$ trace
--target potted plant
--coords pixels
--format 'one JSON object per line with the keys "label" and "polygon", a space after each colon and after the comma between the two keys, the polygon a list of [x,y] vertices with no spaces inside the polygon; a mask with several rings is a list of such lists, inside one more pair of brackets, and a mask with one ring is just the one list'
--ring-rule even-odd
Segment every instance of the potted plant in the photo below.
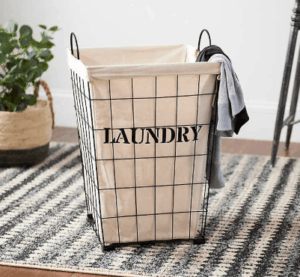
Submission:
{"label": "potted plant", "polygon": [[[27,25],[23,25],[18,30],[18,24],[11,20],[4,25],[0,25],[0,165],[32,165],[41,162],[47,155],[53,127],[54,127],[54,117],[51,93],[46,83],[41,80],[41,76],[48,68],[48,63],[54,58],[50,50],[54,45],[52,41],[52,34],[58,30],[58,26],[54,26],[48,29],[43,25],[38,25],[42,29],[40,41],[33,39],[33,32],[31,27]],[[48,101],[44,100],[38,99],[38,91],[41,84],[44,88],[48,97]],[[31,85],[35,89],[33,94],[26,93]]]}

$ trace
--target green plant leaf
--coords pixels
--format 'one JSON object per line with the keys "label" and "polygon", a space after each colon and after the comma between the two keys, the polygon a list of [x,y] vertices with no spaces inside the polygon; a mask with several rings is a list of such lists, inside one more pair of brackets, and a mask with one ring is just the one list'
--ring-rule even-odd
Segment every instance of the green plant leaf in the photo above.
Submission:
{"label": "green plant leaf", "polygon": [[21,104],[18,104],[16,111],[19,112],[20,112],[24,111],[27,107],[28,106],[25,99],[22,99],[20,103]]}
{"label": "green plant leaf", "polygon": [[18,24],[16,23],[15,22],[13,31],[15,34],[18,29]]}
{"label": "green plant leaf", "polygon": [[27,68],[26,69],[30,68],[30,60],[26,59],[24,59],[24,64],[23,68]]}
{"label": "green plant leaf", "polygon": [[44,59],[42,58],[47,58],[51,55],[51,51],[47,49],[48,50],[44,50],[40,55],[40,59],[41,58]]}
{"label": "green plant leaf", "polygon": [[10,43],[8,42],[4,44],[1,44],[0,51],[4,54],[9,54],[14,50],[14,46]]}
{"label": "green plant leaf", "polygon": [[32,34],[33,32],[31,28],[28,25],[24,25],[20,28],[19,33],[20,31],[20,36],[19,41],[22,48],[25,48],[29,46],[31,42],[32,38]]}
{"label": "green plant leaf", "polygon": [[21,47],[24,48],[28,47],[30,45],[32,38],[32,36],[30,35],[24,35],[26,36],[21,36],[19,40]]}
{"label": "green plant leaf", "polygon": [[37,102],[37,100],[35,96],[30,94],[26,95],[25,94],[24,98],[26,101],[27,105],[30,105],[31,106],[36,104]]}
{"label": "green plant leaf", "polygon": [[7,43],[8,43],[9,39],[8,35],[6,35],[8,34],[4,32],[0,32],[0,41],[1,45]]}
{"label": "green plant leaf", "polygon": [[47,48],[47,49],[51,48],[56,44],[54,44],[50,41],[46,41],[48,42],[40,42],[39,44],[39,48]]}
{"label": "green plant leaf", "polygon": [[11,102],[7,100],[5,100],[4,103],[8,108],[9,111],[13,111],[15,107],[15,105]]}
{"label": "green plant leaf", "polygon": [[19,31],[21,36],[29,36],[31,37],[33,32],[31,27],[27,25],[23,25],[20,29]]}
{"label": "green plant leaf", "polygon": [[47,29],[48,28],[44,25],[38,25],[39,27],[43,29]]}
{"label": "green plant leaf", "polygon": [[54,32],[58,30],[58,26],[54,26],[48,29],[51,31],[55,31]]}
{"label": "green plant leaf", "polygon": [[[20,89],[20,91],[25,90],[26,88],[26,80],[23,80],[23,78],[16,78],[14,81],[14,85],[17,85]],[[21,93],[19,92],[17,92],[17,94]]]}
{"label": "green plant leaf", "polygon": [[10,74],[15,73],[17,69],[18,65],[19,64],[15,64],[10,70]]}
{"label": "green plant leaf", "polygon": [[22,58],[18,64],[18,69],[22,69],[24,65],[24,59],[23,60]]}
{"label": "green plant leaf", "polygon": [[48,67],[49,67],[47,63],[45,62],[41,62],[43,63],[40,63],[39,67],[41,67],[43,71],[43,72],[47,71]]}
{"label": "green plant leaf", "polygon": [[0,52],[0,65],[4,64],[6,61],[6,55]]}
{"label": "green plant leaf", "polygon": [[30,53],[29,51],[28,58],[29,59],[30,59],[34,57],[35,55],[36,57],[37,52],[35,51],[31,51]]}
{"label": "green plant leaf", "polygon": [[51,54],[49,57],[44,59],[45,62],[48,62],[54,58],[55,57]]}
{"label": "green plant leaf", "polygon": [[44,51],[40,54],[40,58],[44,60],[46,62],[51,60],[52,58],[53,60],[53,56],[50,50],[46,50]]}
{"label": "green plant leaf", "polygon": [[19,48],[19,44],[17,39],[13,39],[15,40],[11,40],[11,45],[15,48]]}
{"label": "green plant leaf", "polygon": [[40,48],[39,47],[39,42],[37,41],[33,38],[32,37],[31,43],[32,47]]}
{"label": "green plant leaf", "polygon": [[34,57],[35,58],[31,58],[29,62],[29,66],[32,67],[34,67],[38,65],[39,64],[39,60],[38,59]]}
{"label": "green plant leaf", "polygon": [[22,100],[22,96],[19,94],[17,94],[13,99],[12,97],[12,102],[16,105],[20,104],[21,100]]}
{"label": "green plant leaf", "polygon": [[48,42],[49,41],[48,37],[45,32],[42,32],[41,34],[42,38],[41,42]]}
{"label": "green plant leaf", "polygon": [[29,82],[33,82],[35,78],[35,72],[33,71],[28,75],[27,80]]}
{"label": "green plant leaf", "polygon": [[43,72],[43,68],[41,67],[33,67],[35,68],[31,68],[31,70],[29,72],[27,80],[31,80],[29,81],[32,82],[37,78],[41,76]]}
{"label": "green plant leaf", "polygon": [[43,68],[41,67],[39,67],[35,69],[36,75],[36,77],[40,77],[43,73]]}
{"label": "green plant leaf", "polygon": [[44,48],[48,49],[53,47],[55,45],[50,41],[42,42],[44,41],[39,42],[35,40],[32,37],[31,45],[37,49],[46,49]]}
{"label": "green plant leaf", "polygon": [[18,61],[18,60],[11,59],[11,60],[7,62],[6,66],[9,71],[16,65],[17,65]]}

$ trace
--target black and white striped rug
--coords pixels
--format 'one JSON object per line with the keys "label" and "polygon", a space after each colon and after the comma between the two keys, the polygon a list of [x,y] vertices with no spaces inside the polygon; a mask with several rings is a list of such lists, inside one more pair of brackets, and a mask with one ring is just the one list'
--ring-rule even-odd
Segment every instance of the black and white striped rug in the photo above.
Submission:
{"label": "black and white striped rug", "polygon": [[275,169],[270,166],[270,158],[261,156],[222,155],[222,167],[227,186],[220,190],[211,190],[207,226],[207,242],[203,245],[195,245],[191,242],[169,243],[158,243],[154,245],[142,246],[135,245],[117,248],[113,251],[102,253],[97,237],[87,220],[79,149],[77,145],[52,142],[48,158],[42,163],[36,166],[27,168],[0,168],[0,264],[7,265],[99,274],[125,276],[300,276],[300,184],[299,180],[300,166],[300,159],[278,158]]}

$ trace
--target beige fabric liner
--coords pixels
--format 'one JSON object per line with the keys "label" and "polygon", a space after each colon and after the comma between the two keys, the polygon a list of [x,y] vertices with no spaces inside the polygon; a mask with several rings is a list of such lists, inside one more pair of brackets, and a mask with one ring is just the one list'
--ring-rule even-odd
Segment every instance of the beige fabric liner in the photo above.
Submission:
{"label": "beige fabric liner", "polygon": [[[91,153],[96,152],[97,168],[93,173],[100,189],[100,207],[96,206],[99,199],[92,197],[92,193],[88,191],[94,204],[104,218],[99,233],[103,242],[102,227],[105,243],[117,243],[126,242],[144,241],[153,240],[161,240],[182,239],[195,238],[199,221],[199,211],[201,207],[206,160],[207,144],[209,125],[203,125],[195,145],[191,126],[210,123],[211,110],[214,92],[216,75],[220,72],[220,64],[194,63],[196,53],[194,48],[190,48],[185,45],[176,46],[143,46],[114,48],[80,49],[80,59],[87,68],[90,84],[90,93],[85,89],[86,96],[92,98],[91,103],[85,96],[80,100],[86,103],[77,107],[80,113],[87,115],[86,121],[97,130],[93,132],[80,124],[80,138],[87,138],[87,133],[91,142]],[[150,128],[155,126],[155,119],[157,128],[173,128],[177,125],[189,128],[188,142],[155,143],[149,139],[149,143],[145,143],[135,144],[131,142],[131,128],[136,127]],[[105,143],[105,128],[113,127],[113,135],[116,139],[121,131],[116,128],[124,128],[129,139],[129,145],[120,138],[120,143]],[[74,62],[72,55],[69,59],[69,65],[74,72],[80,72]],[[83,164],[88,164],[87,155],[83,155]],[[87,88],[87,84],[83,77],[81,87]],[[141,138],[142,130],[137,130],[137,138]],[[88,151],[82,143],[82,151]],[[109,130],[110,142],[113,137]],[[193,53],[187,53],[188,49],[192,49]],[[95,150],[92,137],[95,137]],[[194,148],[197,155],[194,159]],[[155,151],[157,156],[155,166]],[[166,137],[170,136],[171,130]]]}
{"label": "beige fabric liner", "polygon": [[[92,81],[94,79],[107,79],[124,77],[168,75],[189,74],[219,74],[220,70],[220,64],[203,62],[199,63],[194,63],[198,52],[193,46],[187,45],[164,46],[158,45],[151,45],[147,46],[133,46],[125,47],[103,48],[80,48],[80,61],[71,54],[70,49],[67,49],[67,54],[69,66],[79,74],[83,79]],[[76,49],[74,53],[76,56]]]}

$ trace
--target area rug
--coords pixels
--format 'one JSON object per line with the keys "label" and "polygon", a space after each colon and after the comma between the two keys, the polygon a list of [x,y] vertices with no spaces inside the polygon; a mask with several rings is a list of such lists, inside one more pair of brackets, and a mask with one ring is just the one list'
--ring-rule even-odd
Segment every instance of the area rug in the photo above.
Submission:
{"label": "area rug", "polygon": [[103,253],[96,235],[87,219],[80,154],[78,145],[51,142],[48,157],[43,163],[32,167],[14,168],[0,168],[0,264],[53,270],[122,276],[300,276],[300,184],[299,180],[300,166],[300,159],[278,158],[274,169],[270,164],[270,157],[222,154],[222,168],[226,184],[226,188],[211,190],[206,233],[208,241],[203,245],[195,245],[190,241],[171,243],[158,243],[146,246],[134,245],[119,247],[112,251]]}

